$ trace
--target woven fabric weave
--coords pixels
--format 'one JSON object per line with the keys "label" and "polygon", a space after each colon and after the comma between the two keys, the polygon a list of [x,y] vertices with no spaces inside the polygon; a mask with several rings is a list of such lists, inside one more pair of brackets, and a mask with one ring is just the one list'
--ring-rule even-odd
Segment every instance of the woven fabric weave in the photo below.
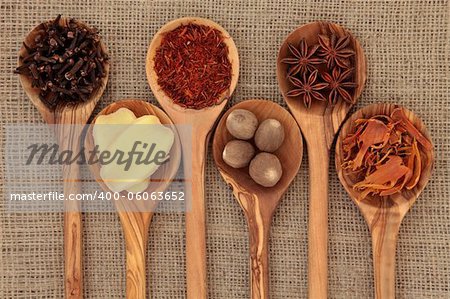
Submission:
{"label": "woven fabric weave", "polygon": [[[22,40],[34,26],[59,14],[75,17],[99,28],[110,53],[112,66],[108,87],[96,111],[121,98],[140,98],[156,103],[145,77],[145,56],[150,39],[162,25],[173,19],[186,16],[197,16],[212,19],[227,29],[234,39],[239,51],[241,64],[239,83],[230,105],[249,98],[265,98],[285,105],[278,89],[275,72],[277,51],[284,38],[299,25],[316,20],[326,20],[345,25],[359,39],[366,53],[368,64],[368,81],[356,109],[372,103],[385,102],[401,104],[414,111],[426,123],[435,143],[436,163],[431,181],[403,222],[398,241],[396,287],[397,298],[450,298],[450,8],[448,0],[333,0],[254,0],[248,1],[226,0],[164,0],[150,1],[138,0],[60,1],[2,0],[0,4],[1,39],[0,48],[0,298],[63,298],[63,215],[56,213],[6,213],[4,192],[5,159],[3,150],[6,138],[4,125],[10,123],[43,123],[42,119],[23,91],[13,72]],[[206,170],[208,283],[210,298],[248,298],[249,291],[247,230],[244,218],[229,189],[220,176],[209,153]],[[373,275],[370,234],[362,217],[340,184],[332,163],[330,163],[329,262],[329,298],[373,298]],[[274,216],[270,250],[270,298],[307,298],[307,258],[308,170],[306,154],[301,169]],[[89,213],[84,215],[84,281],[86,298],[125,298],[125,257],[123,234],[116,213]],[[149,288],[152,298],[185,298],[184,217],[182,213],[162,213],[155,216],[151,226],[148,262]]]}

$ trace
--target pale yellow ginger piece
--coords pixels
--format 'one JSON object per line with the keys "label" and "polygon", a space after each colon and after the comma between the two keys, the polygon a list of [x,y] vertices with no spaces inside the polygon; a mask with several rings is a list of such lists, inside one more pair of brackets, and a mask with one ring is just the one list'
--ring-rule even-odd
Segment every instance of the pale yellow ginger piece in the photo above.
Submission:
{"label": "pale yellow ginger piece", "polygon": [[[160,122],[159,118],[154,115],[146,115],[136,119],[133,124],[160,124]],[[144,181],[136,183],[136,184],[131,186],[126,189],[128,192],[137,193],[142,192],[146,190],[149,184],[146,178]]]}
{"label": "pale yellow ginger piece", "polygon": [[127,188],[127,191],[132,193],[136,193],[143,192],[148,188],[149,183],[147,179],[146,179],[141,182],[135,184],[130,187]]}
{"label": "pale yellow ginger piece", "polygon": [[130,110],[126,108],[121,108],[116,111],[110,114],[106,115],[102,115],[98,116],[95,122],[93,129],[93,134],[94,140],[96,145],[98,145],[99,151],[103,151],[107,149],[112,142],[126,129],[129,124],[136,120],[134,113]]}
{"label": "pale yellow ginger piece", "polygon": [[[125,169],[126,165],[117,163],[117,159],[101,167],[100,174],[106,185],[114,192],[118,192],[129,189],[138,182],[142,182],[145,179],[149,178],[158,168],[162,162],[168,159],[168,155],[174,141],[174,134],[172,130],[160,124],[159,119],[155,116],[151,115],[147,115],[137,119],[129,126],[108,146],[108,150],[113,154],[118,151],[124,152],[123,160],[132,159],[128,170]],[[149,164],[145,163],[137,165],[136,161],[138,158],[136,154],[130,157],[128,153],[135,147],[135,151],[143,152],[141,160],[146,160],[147,155],[154,143],[154,147],[148,160],[153,162]],[[159,156],[157,164],[153,161],[158,152],[164,153],[164,157]]]}
{"label": "pale yellow ginger piece", "polygon": [[153,115],[145,115],[135,119],[131,124],[134,125],[145,124],[143,125],[161,124],[159,119],[157,116]]}
{"label": "pale yellow ginger piece", "polygon": [[112,113],[105,115],[101,115],[96,118],[95,124],[99,124],[103,125],[110,124],[129,124],[133,122],[136,118],[135,114],[130,110],[127,108],[121,108],[116,111]]}
{"label": "pale yellow ginger piece", "polygon": [[[121,108],[116,111],[107,115],[101,115],[97,117],[93,130],[93,135],[96,145],[98,145],[99,151],[107,150],[114,140],[126,130],[128,126],[135,122],[138,124],[160,124],[159,118],[153,115],[147,115],[137,119],[132,111],[127,108]],[[135,193],[145,191],[148,186],[148,182],[146,178],[145,180],[141,181],[130,180],[136,184],[129,187],[127,191]]]}

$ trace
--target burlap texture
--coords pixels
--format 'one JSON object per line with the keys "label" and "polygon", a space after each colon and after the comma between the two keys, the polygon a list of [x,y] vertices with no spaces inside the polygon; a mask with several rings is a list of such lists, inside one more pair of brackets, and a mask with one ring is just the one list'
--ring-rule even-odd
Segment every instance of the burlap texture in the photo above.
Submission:
{"label": "burlap texture", "polygon": [[[315,20],[328,20],[342,24],[350,29],[360,41],[365,50],[368,62],[368,81],[357,107],[378,102],[399,103],[416,112],[428,126],[435,144],[436,162],[432,180],[403,222],[398,243],[396,292],[398,298],[450,298],[450,121],[450,53],[449,2],[444,0],[348,1],[293,0],[215,1],[38,1],[2,0],[0,4],[1,41],[0,46],[0,148],[4,147],[5,135],[2,125],[13,122],[42,122],[41,118],[22,90],[17,77],[12,74],[22,38],[39,22],[55,17],[58,13],[78,18],[98,27],[110,51],[112,66],[109,83],[99,108],[124,97],[141,98],[156,102],[148,86],[145,75],[145,58],[147,47],[154,33],[169,20],[185,16],[198,16],[212,19],[224,26],[234,38],[240,54],[241,68],[239,83],[231,104],[247,98],[266,98],[284,105],[276,82],[275,65],[278,48],[288,33],[301,24]],[[2,153],[0,163],[0,214],[0,298],[63,298],[63,254],[62,215],[46,213],[6,214],[3,178],[6,166]],[[249,291],[247,230],[244,218],[230,191],[222,180],[209,154],[207,167],[208,277],[210,298],[248,298]],[[330,172],[329,257],[329,298],[373,298],[373,281],[370,236],[364,220],[341,186],[331,162]],[[271,298],[307,298],[307,249],[308,171],[306,155],[299,173],[283,200],[274,218],[270,248],[271,274]],[[84,216],[85,298],[125,298],[124,241],[118,217],[113,213],[91,213]],[[156,214],[152,223],[149,247],[149,288],[153,298],[185,298],[184,218],[182,214]]]}

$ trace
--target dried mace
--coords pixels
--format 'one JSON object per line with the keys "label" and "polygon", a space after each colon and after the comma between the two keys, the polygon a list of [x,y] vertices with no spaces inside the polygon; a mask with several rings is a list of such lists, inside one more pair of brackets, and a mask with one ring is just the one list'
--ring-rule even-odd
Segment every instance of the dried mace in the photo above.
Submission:
{"label": "dried mace", "polygon": [[424,153],[432,150],[432,144],[412,123],[401,108],[397,108],[389,115],[377,115],[367,119],[356,119],[354,130],[342,142],[344,158],[343,169],[347,174],[352,176],[354,182],[353,189],[360,191],[359,201],[371,195],[386,196],[397,193],[405,189],[410,190],[414,188],[419,181],[421,175]]}
{"label": "dried mace", "polygon": [[32,87],[40,89],[39,98],[51,109],[55,109],[58,104],[70,102],[76,103],[85,101],[100,87],[101,79],[106,76],[105,66],[108,59],[107,55],[102,47],[97,29],[88,27],[74,19],[64,20],[59,14],[56,19],[40,24],[37,29],[34,41],[22,44],[26,51],[26,55],[19,57],[19,67],[16,68],[15,73],[26,76],[32,79]]}

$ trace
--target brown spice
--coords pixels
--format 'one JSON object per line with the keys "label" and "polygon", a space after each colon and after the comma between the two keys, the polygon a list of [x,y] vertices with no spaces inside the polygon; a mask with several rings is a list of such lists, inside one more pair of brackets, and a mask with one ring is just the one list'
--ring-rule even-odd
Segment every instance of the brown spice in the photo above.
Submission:
{"label": "brown spice", "polygon": [[289,52],[295,57],[287,57],[281,60],[283,61],[281,62],[291,65],[291,67],[289,70],[289,76],[294,76],[300,72],[302,73],[307,71],[311,72],[315,70],[317,65],[323,63],[323,59],[313,56],[316,52],[320,45],[316,45],[308,47],[306,40],[302,39],[299,45],[298,50],[294,45],[288,44]]}
{"label": "brown spice", "polygon": [[[291,90],[287,92],[286,96],[291,97],[300,97],[303,101],[305,106],[309,109],[314,100],[319,101],[323,101],[328,98],[328,105],[334,105],[341,99],[350,104],[354,104],[353,93],[357,85],[354,81],[354,76],[355,70],[351,67],[354,63],[353,57],[355,53],[350,44],[352,37],[348,34],[339,37],[330,27],[330,32],[317,35],[318,40],[316,44],[309,46],[305,39],[300,40],[298,47],[288,43],[289,55],[280,61],[288,65],[287,76],[292,86]],[[313,82],[315,88],[311,88]]]}
{"label": "brown spice", "polygon": [[348,47],[351,38],[350,35],[344,35],[338,39],[335,33],[333,33],[329,36],[325,35],[319,35],[319,43],[321,47],[319,54],[326,59],[328,68],[331,69],[336,65],[342,68],[347,68],[351,66],[349,58],[355,54],[353,50]]}
{"label": "brown spice", "polygon": [[16,68],[15,73],[27,76],[32,79],[32,86],[40,89],[39,96],[42,102],[51,109],[55,108],[58,103],[72,103],[86,101],[92,93],[100,87],[101,80],[105,75],[104,64],[109,59],[101,47],[97,28],[89,28],[80,26],[74,19],[70,19],[65,26],[60,24],[61,14],[55,20],[43,23],[39,26],[40,32],[36,37],[33,44],[23,44],[27,54],[20,58],[20,66]]}
{"label": "brown spice", "polygon": [[330,105],[335,105],[340,97],[346,102],[350,104],[354,104],[354,100],[351,94],[346,90],[348,89],[357,87],[357,83],[346,81],[353,73],[353,69],[347,69],[344,71],[342,71],[338,68],[334,68],[331,74],[325,73],[322,74],[322,77],[325,82],[328,83],[328,88],[330,92],[328,97]]}
{"label": "brown spice", "polygon": [[297,96],[302,95],[305,107],[310,108],[313,99],[324,101],[326,100],[324,96],[319,92],[328,86],[326,83],[317,82],[317,76],[318,70],[314,70],[307,78],[305,73],[303,73],[303,78],[299,79],[291,76],[288,78],[294,87],[295,88],[291,90],[286,94],[293,97]]}
{"label": "brown spice", "polygon": [[157,49],[155,59],[155,71],[158,77],[158,83],[166,94],[177,104],[185,108],[200,109],[217,104],[223,99],[223,94],[229,89],[231,82],[231,64],[228,58],[228,48],[220,31],[207,26],[194,24],[191,23],[186,25],[182,25],[164,35],[160,47]]}

